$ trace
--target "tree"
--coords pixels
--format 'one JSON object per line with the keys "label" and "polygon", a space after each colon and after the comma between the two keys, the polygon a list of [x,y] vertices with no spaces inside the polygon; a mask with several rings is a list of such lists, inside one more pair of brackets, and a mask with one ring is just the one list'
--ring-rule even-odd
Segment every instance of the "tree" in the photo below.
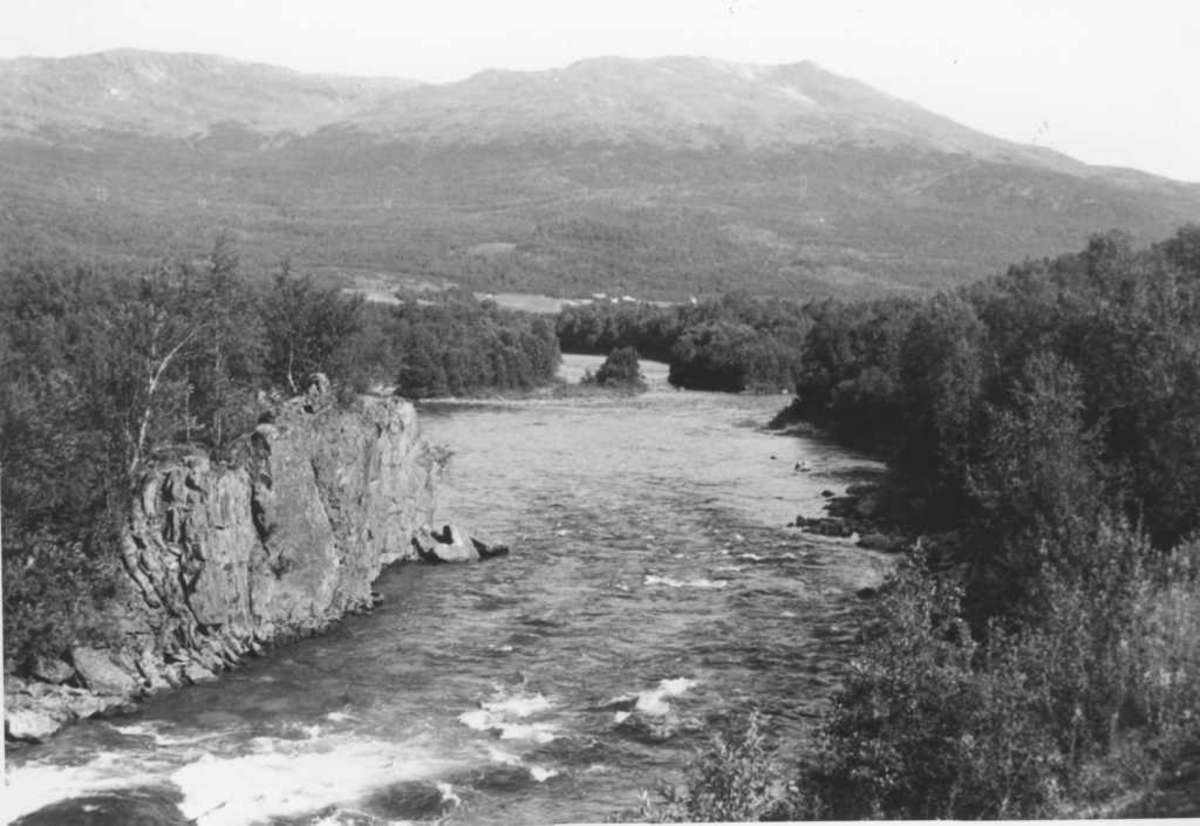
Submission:
{"label": "tree", "polygon": [[901,353],[901,376],[905,413],[905,431],[899,459],[902,467],[926,482],[932,492],[945,500],[945,509],[952,512],[958,509],[978,436],[979,412],[984,380],[986,331],[970,304],[957,296],[937,295],[914,316],[904,341]]}
{"label": "tree", "polygon": [[609,386],[624,386],[645,387],[645,382],[640,370],[638,354],[635,348],[631,347],[617,348],[611,352],[597,371],[595,379],[598,384]]}
{"label": "tree", "polygon": [[348,298],[335,289],[318,289],[310,276],[293,275],[289,262],[281,264],[272,286],[260,296],[260,310],[265,328],[266,344],[266,372],[271,381],[293,393],[298,393],[312,374],[321,372],[334,377],[351,368],[346,357],[355,337],[364,327],[362,298]]}

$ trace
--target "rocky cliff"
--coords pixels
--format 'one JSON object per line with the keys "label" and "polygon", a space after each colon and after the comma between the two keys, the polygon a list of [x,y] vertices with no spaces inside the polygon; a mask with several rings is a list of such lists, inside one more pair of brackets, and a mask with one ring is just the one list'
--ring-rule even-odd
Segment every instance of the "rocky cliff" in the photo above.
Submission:
{"label": "rocky cliff", "polygon": [[[108,649],[75,648],[70,663],[55,663],[43,671],[56,676],[39,684],[9,684],[5,725],[10,737],[36,739],[62,723],[148,691],[207,679],[268,643],[314,632],[347,613],[371,606],[371,584],[386,564],[412,556],[411,536],[432,519],[437,462],[433,450],[420,438],[413,406],[399,400],[363,397],[346,407],[319,393],[285,403],[234,448],[232,461],[223,464],[197,453],[154,464],[142,476],[125,535],[123,561],[127,577],[111,608],[115,643]],[[70,680],[88,691],[49,685]]]}

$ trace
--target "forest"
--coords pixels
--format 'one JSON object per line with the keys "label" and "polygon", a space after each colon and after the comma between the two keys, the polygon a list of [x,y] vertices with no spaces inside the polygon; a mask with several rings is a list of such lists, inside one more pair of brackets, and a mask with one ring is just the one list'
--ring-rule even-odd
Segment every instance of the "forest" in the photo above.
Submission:
{"label": "forest", "polygon": [[669,380],[673,385],[689,389],[740,392],[744,390],[773,392],[792,387],[799,374],[803,342],[812,322],[806,305],[798,302],[757,298],[742,292],[735,292],[693,303],[666,306],[642,302],[594,303],[565,306],[557,318],[556,332],[563,351],[606,354],[617,348],[632,347],[644,358],[666,362],[670,364]]}
{"label": "forest", "polygon": [[1001,276],[925,299],[813,304],[792,411],[824,425],[837,438],[888,459],[910,502],[909,529],[921,538],[875,605],[850,672],[807,755],[774,755],[758,721],[720,738],[693,768],[690,785],[641,813],[657,819],[1028,818],[1113,814],[1111,800],[1155,788],[1200,741],[1200,548],[1195,541],[1200,501],[1200,227],[1188,226],[1162,242],[1141,250],[1118,231],[1094,237],[1081,252],[1012,266]]}
{"label": "forest", "polygon": [[104,641],[104,604],[120,571],[119,532],[136,479],[148,462],[199,446],[221,460],[278,400],[305,390],[316,372],[325,374],[341,397],[370,390],[417,397],[534,386],[552,380],[560,358],[551,322],[458,296],[445,296],[440,303],[370,304],[318,286],[283,263],[271,277],[248,272],[230,239],[221,236],[203,261],[166,262],[146,270],[44,255],[8,257],[0,267],[0,433],[0,464],[2,468],[5,672],[29,672],[42,656],[56,655],[75,641]]}

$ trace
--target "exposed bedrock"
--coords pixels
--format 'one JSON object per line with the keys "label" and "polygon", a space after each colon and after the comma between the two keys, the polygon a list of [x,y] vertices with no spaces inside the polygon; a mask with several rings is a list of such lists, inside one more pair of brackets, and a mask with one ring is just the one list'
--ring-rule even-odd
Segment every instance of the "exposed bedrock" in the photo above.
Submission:
{"label": "exposed bedrock", "polygon": [[[205,680],[268,643],[313,633],[348,613],[372,606],[371,584],[386,564],[415,556],[411,539],[432,520],[437,461],[433,450],[420,438],[414,408],[399,399],[365,397],[338,407],[328,395],[311,395],[285,403],[236,446],[228,464],[197,453],[152,465],[140,480],[122,547],[127,578],[111,609],[114,644],[106,649],[76,647],[67,656],[71,663],[48,664],[45,672],[63,674],[95,696],[111,697],[113,706],[140,692]],[[68,703],[77,690],[44,680],[36,686],[13,679],[8,685],[7,717],[18,720],[27,739],[41,739],[47,727],[27,718],[45,708],[50,694],[62,701],[51,713],[59,724],[97,711],[93,699],[81,700],[78,713]]]}

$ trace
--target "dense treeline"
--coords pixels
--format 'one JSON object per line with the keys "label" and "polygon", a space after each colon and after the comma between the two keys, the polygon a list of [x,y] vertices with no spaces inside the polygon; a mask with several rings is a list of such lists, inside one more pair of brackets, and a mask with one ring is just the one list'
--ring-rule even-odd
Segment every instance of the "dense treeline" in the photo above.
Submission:
{"label": "dense treeline", "polygon": [[179,445],[201,445],[222,457],[235,439],[250,430],[270,401],[305,389],[314,373],[324,373],[343,394],[391,384],[407,395],[424,396],[494,387],[525,387],[551,379],[560,359],[551,324],[463,299],[440,305],[373,306],[317,286],[283,266],[267,284],[243,277],[236,250],[223,238],[203,263],[165,264],[138,274],[62,260],[9,259],[0,268],[0,458],[2,470],[5,652],[6,668],[28,669],[40,655],[58,655],[66,645],[105,634],[103,606],[119,577],[121,530],[135,479],[147,460]]}
{"label": "dense treeline", "polygon": [[733,293],[693,304],[662,306],[639,302],[600,303],[568,306],[560,313],[556,329],[563,350],[602,354],[621,347],[633,347],[646,358],[670,363],[669,381],[674,385],[691,389],[729,391],[756,390],[771,391],[791,387],[799,375],[801,346],[812,323],[804,306],[795,302],[757,300],[743,293]]}
{"label": "dense treeline", "polygon": [[398,392],[410,397],[426,397],[463,394],[486,389],[526,389],[552,381],[561,359],[553,324],[544,317],[500,309],[492,302],[479,302],[468,296],[431,304],[410,300],[384,314],[383,334],[389,336],[399,361],[396,379]]}
{"label": "dense treeline", "polygon": [[[1156,774],[1200,738],[1200,545],[1193,541],[1200,513],[1200,227],[1187,227],[1165,242],[1139,251],[1119,232],[1096,237],[1079,253],[1012,267],[1007,273],[969,288],[923,300],[819,305],[804,350],[796,405],[843,438],[886,454],[914,494],[913,527],[932,530],[894,579],[864,635],[860,655],[819,732],[816,751],[792,780],[741,799],[741,816],[984,818],[1060,816],[1085,813],[1126,791],[1149,789]],[[714,759],[743,776],[772,773],[758,732],[722,740],[699,766],[710,774]],[[715,805],[696,784],[658,815],[707,820]]]}
{"label": "dense treeline", "polygon": [[1200,261],[1200,228],[1187,228],[1168,241],[1145,250],[1136,250],[1118,232],[1094,238],[1082,253],[1012,267],[1004,276],[922,302],[885,301],[859,305],[826,304],[807,341],[797,392],[803,411],[828,421],[842,438],[883,450],[930,495],[932,516],[960,521],[965,507],[973,516],[995,511],[1004,473],[1001,464],[1023,430],[1063,431],[1063,437],[1040,446],[1049,462],[1081,480],[1095,475],[1089,486],[1121,515],[1147,529],[1158,546],[1170,546],[1196,528],[1200,513]]}
{"label": "dense treeline", "polygon": [[612,351],[594,374],[590,370],[586,371],[582,380],[582,384],[593,384],[615,388],[624,388],[636,390],[644,390],[646,386],[645,379],[640,369],[639,357],[635,347],[622,347]]}

